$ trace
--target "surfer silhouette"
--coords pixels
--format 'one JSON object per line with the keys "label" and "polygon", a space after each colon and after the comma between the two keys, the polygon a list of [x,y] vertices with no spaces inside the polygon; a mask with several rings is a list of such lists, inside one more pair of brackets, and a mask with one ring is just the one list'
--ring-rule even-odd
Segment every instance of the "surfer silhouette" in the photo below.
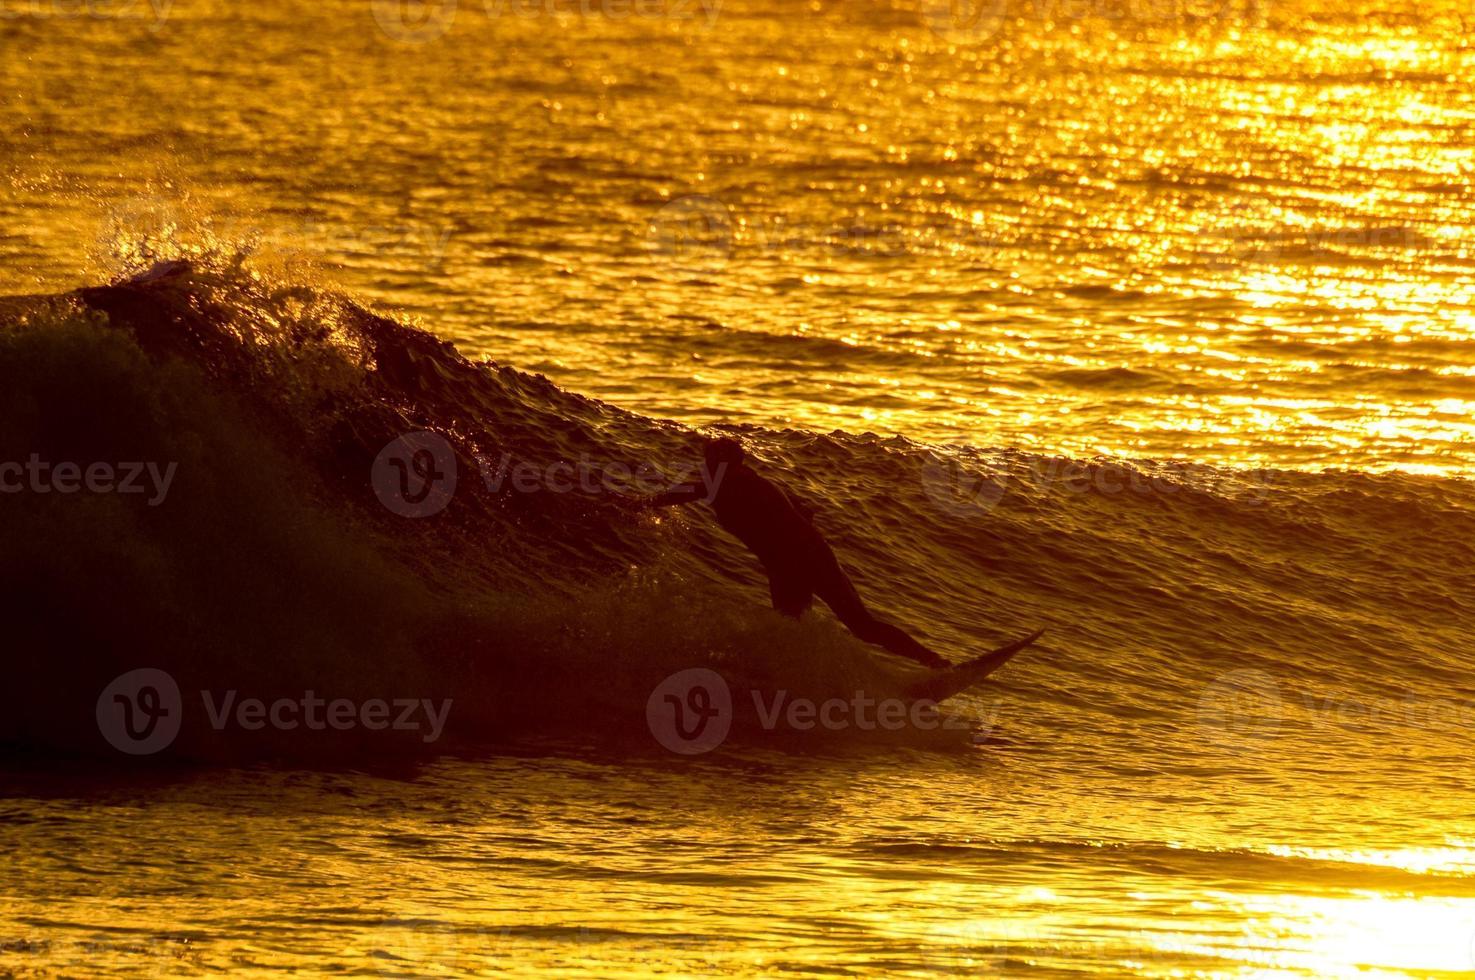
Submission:
{"label": "surfer silhouette", "polygon": [[797,619],[818,595],[856,637],[932,668],[945,668],[952,665],[896,626],[878,619],[868,610],[822,534],[813,524],[811,510],[787,491],[758,474],[745,463],[743,446],[733,438],[716,438],[705,443],[702,482],[681,484],[641,502],[650,507],[679,505],[704,500],[711,504],[719,524],[743,542],[758,557],[768,575],[773,609]]}

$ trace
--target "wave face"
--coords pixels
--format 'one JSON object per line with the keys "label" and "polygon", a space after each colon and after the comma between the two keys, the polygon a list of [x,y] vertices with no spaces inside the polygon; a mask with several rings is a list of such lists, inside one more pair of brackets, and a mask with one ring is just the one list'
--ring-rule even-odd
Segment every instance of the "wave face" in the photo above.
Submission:
{"label": "wave face", "polygon": [[[89,750],[99,747],[94,700],[112,676],[140,666],[165,669],[186,689],[339,692],[346,697],[455,697],[450,737],[471,740],[513,732],[643,732],[645,699],[663,677],[687,667],[714,666],[741,688],[842,696],[860,689],[896,693],[903,671],[820,613],[795,624],[771,613],[757,563],[698,507],[658,515],[631,509],[626,501],[693,472],[703,433],[584,398],[508,366],[467,361],[445,342],[328,293],[179,261],[114,285],[6,304],[0,342],[0,459],[119,463],[145,460],[175,471],[166,493],[7,493],[0,565],[22,707],[2,722],[6,741]],[[930,447],[907,439],[740,427],[758,467],[804,497],[871,605],[956,660],[1043,624],[1049,637],[968,706],[1020,709],[1005,737],[1105,746],[1150,729],[1163,756],[1211,766],[1251,745],[1365,775],[1352,754],[1319,751],[1327,724],[1357,739],[1445,739],[1473,694],[1463,658],[1472,647],[1475,490],[1466,481],[1385,474],[1240,471],[1159,461],[1073,460],[1002,451]],[[409,516],[387,459],[411,432],[449,448],[455,489]],[[220,744],[187,725],[177,751],[211,756]],[[297,752],[301,738],[254,739],[250,752]],[[347,735],[333,749],[358,750]]]}

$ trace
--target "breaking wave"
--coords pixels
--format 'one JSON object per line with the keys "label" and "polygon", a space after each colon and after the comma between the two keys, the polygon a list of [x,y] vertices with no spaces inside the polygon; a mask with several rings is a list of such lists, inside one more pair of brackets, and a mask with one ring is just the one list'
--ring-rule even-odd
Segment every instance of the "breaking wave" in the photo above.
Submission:
{"label": "breaking wave", "polygon": [[[652,515],[627,501],[692,472],[704,433],[590,400],[508,365],[471,362],[433,335],[312,287],[278,284],[240,270],[178,260],[116,284],[0,305],[0,461],[148,465],[137,493],[16,492],[1,496],[0,580],[11,651],[14,706],[0,724],[0,738],[13,744],[96,752],[95,699],[112,677],[141,666],[168,670],[184,689],[327,693],[348,698],[455,698],[446,745],[530,732],[638,732],[649,692],[674,670],[711,666],[742,690],[779,689],[816,698],[899,691],[908,667],[854,640],[825,613],[794,623],[771,613],[757,563],[700,510]],[[1475,493],[1466,481],[1356,472],[1250,472],[1171,461],[1057,459],[997,448],[926,446],[904,438],[738,427],[758,465],[814,504],[818,522],[874,607],[956,660],[1045,624],[1052,630],[1037,650],[1001,674],[994,697],[1029,704],[1030,724],[1106,739],[1124,723],[1177,723],[1220,684],[1239,692],[1264,674],[1289,703],[1297,690],[1355,689],[1359,697],[1471,697],[1463,656],[1472,647]],[[177,753],[213,757],[247,751],[186,722]],[[284,732],[251,740],[249,754],[295,754],[303,740]],[[367,752],[363,732],[337,737],[333,752]],[[432,494],[409,492],[426,473],[441,480]]]}

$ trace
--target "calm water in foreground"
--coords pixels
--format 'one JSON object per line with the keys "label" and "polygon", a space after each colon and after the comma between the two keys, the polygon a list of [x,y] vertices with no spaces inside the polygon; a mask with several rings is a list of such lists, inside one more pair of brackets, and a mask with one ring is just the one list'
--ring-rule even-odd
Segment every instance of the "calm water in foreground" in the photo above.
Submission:
{"label": "calm water in foreground", "polygon": [[[1468,976],[1475,931],[1468,845],[1407,826],[1354,800],[1282,808],[1255,798],[1269,789],[1309,795],[1296,779],[1276,785],[1257,766],[1227,753],[1212,769],[1104,763],[1066,742],[947,758],[912,752],[742,754],[676,767],[667,758],[606,757],[594,751],[440,763],[411,782],[348,774],[217,772],[52,798],[9,800],[0,811],[10,862],[4,944],[7,967],[34,973],[176,975],[220,969],[398,975],[517,974],[837,975]],[[1337,841],[1341,846],[1300,847],[1302,840]]]}

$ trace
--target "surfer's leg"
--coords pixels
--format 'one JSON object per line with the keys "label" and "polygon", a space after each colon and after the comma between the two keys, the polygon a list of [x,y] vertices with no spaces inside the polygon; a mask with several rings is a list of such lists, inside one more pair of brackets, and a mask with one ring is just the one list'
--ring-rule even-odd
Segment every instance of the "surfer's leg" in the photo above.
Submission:
{"label": "surfer's leg", "polygon": [[862,599],[832,553],[827,547],[819,562],[820,568],[815,593],[832,609],[843,624],[862,641],[880,646],[895,654],[912,659],[928,667],[941,668],[950,666],[949,662],[924,646],[898,627],[878,619],[866,608]]}
{"label": "surfer's leg", "polygon": [[796,618],[800,617],[812,604],[813,593],[809,583],[802,577],[791,572],[770,572],[770,591],[773,608],[783,614]]}

